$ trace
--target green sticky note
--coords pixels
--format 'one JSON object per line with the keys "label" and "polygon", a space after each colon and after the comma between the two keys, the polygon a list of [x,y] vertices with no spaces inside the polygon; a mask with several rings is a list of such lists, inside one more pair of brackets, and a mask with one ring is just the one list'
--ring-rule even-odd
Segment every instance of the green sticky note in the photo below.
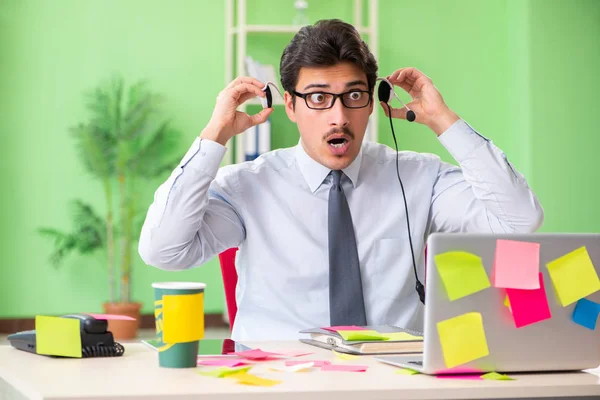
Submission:
{"label": "green sticky note", "polygon": [[496,372],[491,372],[481,376],[482,379],[495,380],[515,380],[515,379],[503,374],[500,374]]}
{"label": "green sticky note", "polygon": [[390,341],[419,341],[423,340],[423,336],[415,336],[405,332],[396,332],[392,333],[385,333],[385,337],[386,335]]}
{"label": "green sticky note", "polygon": [[489,352],[481,314],[477,312],[471,312],[436,323],[445,363],[447,368],[452,368],[483,357],[487,356]]}
{"label": "green sticky note", "polygon": [[82,349],[80,329],[80,323],[79,319],[47,316],[36,316],[35,320],[36,340],[36,352],[40,354],[58,356],[82,358]]}
{"label": "green sticky note", "polygon": [[450,300],[452,301],[485,289],[491,286],[489,279],[482,262],[481,258],[471,253],[460,251],[453,251],[436,255],[435,260],[439,273],[445,287]]}
{"label": "green sticky note", "polygon": [[600,290],[600,281],[585,245],[547,264],[547,267],[557,295],[562,307],[567,306],[599,290]]}
{"label": "green sticky note", "polygon": [[214,369],[210,371],[198,371],[199,374],[205,376],[220,378],[226,377],[241,373],[244,373],[251,369],[251,365],[246,367],[236,367],[232,368],[228,367],[221,367]]}
{"label": "green sticky note", "polygon": [[347,331],[341,330],[336,332],[345,340],[350,341],[377,341],[388,340],[387,334],[384,335],[373,330],[363,330]]}
{"label": "green sticky note", "polygon": [[395,372],[396,374],[405,375],[411,375],[420,374],[420,372],[411,369],[405,368],[400,368]]}

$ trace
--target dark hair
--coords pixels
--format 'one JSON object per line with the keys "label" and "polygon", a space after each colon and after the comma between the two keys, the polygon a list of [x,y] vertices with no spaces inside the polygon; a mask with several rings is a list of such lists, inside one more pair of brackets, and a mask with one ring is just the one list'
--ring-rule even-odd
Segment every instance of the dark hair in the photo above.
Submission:
{"label": "dark hair", "polygon": [[319,20],[316,24],[302,27],[295,35],[283,52],[280,63],[281,82],[284,90],[292,94],[297,83],[300,69],[304,67],[319,67],[332,66],[342,62],[351,62],[365,72],[369,89],[371,92],[376,84],[378,66],[376,60],[366,44],[352,25],[337,19]]}

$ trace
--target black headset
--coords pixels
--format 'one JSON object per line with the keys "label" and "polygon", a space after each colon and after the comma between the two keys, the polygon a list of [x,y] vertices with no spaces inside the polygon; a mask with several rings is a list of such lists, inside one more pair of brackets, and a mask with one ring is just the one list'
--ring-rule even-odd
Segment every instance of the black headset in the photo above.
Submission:
{"label": "black headset", "polygon": [[406,119],[410,122],[415,121],[416,115],[397,95],[393,89],[393,85],[386,78],[377,78],[381,81],[377,91],[379,101],[384,102],[388,109],[388,115],[396,152],[396,170],[398,179],[402,192],[405,208],[409,241],[413,265],[413,271],[415,276],[416,284],[415,288],[418,294],[420,301],[425,305],[425,291],[424,286],[420,281],[418,277],[414,253],[411,236],[410,227],[408,207],[403,184],[399,172],[398,147],[393,125],[391,113],[391,108],[389,103],[392,99],[392,94],[403,104],[407,111],[406,114]]}

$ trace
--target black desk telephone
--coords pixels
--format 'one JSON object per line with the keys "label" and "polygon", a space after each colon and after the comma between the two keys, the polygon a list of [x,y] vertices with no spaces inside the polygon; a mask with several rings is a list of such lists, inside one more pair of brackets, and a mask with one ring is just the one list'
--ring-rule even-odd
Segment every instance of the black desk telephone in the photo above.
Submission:
{"label": "black desk telephone", "polygon": [[[80,329],[82,348],[82,358],[95,357],[112,357],[124,355],[124,347],[120,344],[114,341],[112,332],[107,330],[108,324],[106,320],[97,319],[92,316],[84,314],[71,314],[63,316],[63,318],[72,318],[80,320]],[[18,349],[37,354],[36,349],[36,334],[35,330],[30,330],[16,333],[8,336],[8,339],[12,346]]]}

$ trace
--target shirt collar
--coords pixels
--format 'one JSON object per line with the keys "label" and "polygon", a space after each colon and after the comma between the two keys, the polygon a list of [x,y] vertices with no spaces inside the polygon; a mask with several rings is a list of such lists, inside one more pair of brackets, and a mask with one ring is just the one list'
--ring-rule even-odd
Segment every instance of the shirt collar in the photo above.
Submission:
{"label": "shirt collar", "polygon": [[[331,170],[323,165],[312,159],[305,151],[301,139],[296,147],[296,155],[295,155],[299,168],[311,191],[314,193],[329,174]],[[356,187],[358,183],[358,178],[362,157],[362,145],[358,154],[351,164],[343,170],[344,174],[351,180],[353,187]]]}

